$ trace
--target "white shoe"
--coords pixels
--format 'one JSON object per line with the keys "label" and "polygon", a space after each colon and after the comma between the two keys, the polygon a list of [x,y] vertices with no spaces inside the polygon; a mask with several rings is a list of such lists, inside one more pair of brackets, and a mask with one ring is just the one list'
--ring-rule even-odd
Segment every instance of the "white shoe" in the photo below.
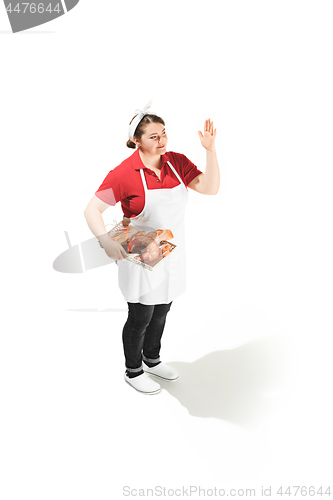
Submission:
{"label": "white shoe", "polygon": [[161,391],[161,387],[158,383],[153,381],[144,373],[136,377],[130,378],[125,373],[124,376],[125,381],[135,389],[140,392],[147,394],[156,394],[160,392]]}
{"label": "white shoe", "polygon": [[166,364],[162,363],[160,363],[154,367],[148,367],[143,361],[142,363],[143,369],[145,372],[167,381],[174,381],[178,379],[179,378],[179,374],[177,370]]}

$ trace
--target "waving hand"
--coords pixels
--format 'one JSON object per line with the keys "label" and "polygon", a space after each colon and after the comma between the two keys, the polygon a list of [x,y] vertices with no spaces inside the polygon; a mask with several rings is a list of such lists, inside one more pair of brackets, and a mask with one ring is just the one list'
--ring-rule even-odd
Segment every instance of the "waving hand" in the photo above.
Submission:
{"label": "waving hand", "polygon": [[212,123],[209,119],[205,121],[204,127],[204,131],[203,135],[202,133],[203,132],[199,131],[198,132],[202,146],[206,149],[212,152],[215,148],[216,129],[214,129],[213,125],[213,120]]}

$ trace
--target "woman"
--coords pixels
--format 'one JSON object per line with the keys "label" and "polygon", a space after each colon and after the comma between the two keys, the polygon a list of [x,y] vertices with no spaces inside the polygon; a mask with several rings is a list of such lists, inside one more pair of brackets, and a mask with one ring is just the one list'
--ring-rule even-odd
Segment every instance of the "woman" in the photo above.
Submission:
{"label": "woman", "polygon": [[[127,146],[136,150],[133,154],[108,174],[88,205],[84,213],[89,227],[101,243],[107,255],[117,262],[119,286],[128,304],[128,317],[123,329],[123,342],[126,370],[123,378],[135,389],[146,394],[155,394],[161,391],[160,385],[145,374],[147,373],[164,380],[175,381],[179,375],[175,369],[161,362],[159,357],[162,337],[167,315],[174,299],[185,291],[186,278],[185,273],[185,236],[184,217],[189,187],[201,194],[216,195],[219,188],[219,169],[215,149],[216,130],[210,120],[205,120],[204,133],[198,132],[202,146],[206,149],[206,169],[204,174],[182,154],[171,152],[166,153],[167,139],[164,120],[150,111],[151,100],[143,110],[139,110],[130,123]],[[174,236],[173,242],[177,248],[152,271],[146,269],[126,260],[126,252],[120,244],[112,240],[107,232],[101,214],[110,206],[120,201],[125,218],[131,219],[131,224],[142,230],[149,231],[153,229],[170,229]]]}

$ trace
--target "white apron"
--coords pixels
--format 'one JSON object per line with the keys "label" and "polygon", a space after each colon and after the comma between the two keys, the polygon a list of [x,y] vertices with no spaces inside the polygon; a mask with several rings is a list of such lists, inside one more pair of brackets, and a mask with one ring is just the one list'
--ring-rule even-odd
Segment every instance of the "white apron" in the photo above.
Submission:
{"label": "white apron", "polygon": [[148,189],[143,169],[140,170],[145,196],[145,204],[141,213],[137,216],[131,218],[131,223],[140,229],[148,231],[155,229],[170,229],[175,237],[170,242],[177,246],[172,253],[162,260],[155,269],[151,271],[129,261],[117,261],[118,267],[118,280],[121,291],[126,301],[135,303],[139,302],[146,305],[170,303],[178,296],[185,292],[186,286],[185,235],[185,211],[188,198],[188,192],[182,180],[170,162],[167,162],[181,183],[173,188],[165,189]]}

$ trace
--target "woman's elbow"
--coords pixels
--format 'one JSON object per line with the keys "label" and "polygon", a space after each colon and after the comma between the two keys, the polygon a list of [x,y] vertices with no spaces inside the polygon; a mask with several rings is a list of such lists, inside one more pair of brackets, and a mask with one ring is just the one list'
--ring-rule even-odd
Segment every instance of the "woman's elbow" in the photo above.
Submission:
{"label": "woman's elbow", "polygon": [[213,193],[213,195],[217,195],[219,191],[220,187],[220,183],[218,183],[218,184],[213,191],[212,195]]}
{"label": "woman's elbow", "polygon": [[212,188],[208,190],[206,190],[204,194],[211,195],[217,195],[219,190],[219,187],[215,188]]}
{"label": "woman's elbow", "polygon": [[91,204],[89,203],[85,209],[84,212],[84,216],[86,220],[89,218],[90,214],[91,214],[92,208]]}

